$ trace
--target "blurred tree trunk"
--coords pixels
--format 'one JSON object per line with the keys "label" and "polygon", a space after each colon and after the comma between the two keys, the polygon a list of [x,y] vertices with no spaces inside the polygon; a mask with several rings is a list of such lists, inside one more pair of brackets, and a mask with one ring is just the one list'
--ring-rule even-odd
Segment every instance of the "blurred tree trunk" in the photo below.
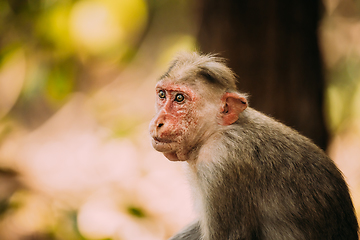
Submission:
{"label": "blurred tree trunk", "polygon": [[200,2],[202,15],[198,39],[201,51],[207,53],[218,53],[229,60],[229,65],[239,76],[238,88],[242,91],[250,94],[250,106],[256,109],[268,114],[294,128],[311,139],[322,148],[326,148],[328,135],[324,125],[323,110],[323,96],[324,82],[322,72],[322,65],[318,42],[317,29],[320,16],[321,3],[317,1],[283,0],[209,0]]}

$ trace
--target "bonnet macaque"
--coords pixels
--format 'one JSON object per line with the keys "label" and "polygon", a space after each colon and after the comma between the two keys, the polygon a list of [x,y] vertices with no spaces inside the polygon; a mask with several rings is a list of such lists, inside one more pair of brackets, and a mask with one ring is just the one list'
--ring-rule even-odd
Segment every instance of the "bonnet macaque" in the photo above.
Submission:
{"label": "bonnet macaque", "polygon": [[358,224],[347,185],[340,171],[328,156],[308,139],[290,128],[249,107],[246,95],[237,91],[235,74],[224,64],[222,59],[212,55],[201,55],[197,53],[183,53],[176,57],[168,70],[156,84],[156,115],[152,120],[149,127],[153,147],[171,161],[187,161],[190,182],[195,202],[195,208],[199,215],[197,220],[170,239],[174,240],[184,239],[189,240],[308,240],[358,240]]}

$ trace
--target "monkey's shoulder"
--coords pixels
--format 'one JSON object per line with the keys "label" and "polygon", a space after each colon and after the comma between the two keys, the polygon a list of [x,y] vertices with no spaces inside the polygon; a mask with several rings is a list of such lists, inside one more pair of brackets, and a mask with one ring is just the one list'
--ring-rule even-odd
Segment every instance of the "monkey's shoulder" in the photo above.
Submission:
{"label": "monkey's shoulder", "polygon": [[[347,188],[346,184],[340,171],[335,164],[325,153],[310,140],[289,127],[253,109],[247,109],[248,113],[246,113],[232,126],[223,131],[223,137],[218,142],[217,151],[213,151],[213,159],[224,159],[217,166],[218,175],[222,177],[216,179],[233,179],[235,185],[239,187],[247,184],[248,189],[257,189],[260,191],[267,191],[272,190],[282,193],[278,196],[273,196],[274,198],[279,199],[287,194],[288,188],[300,195],[306,192],[310,192],[315,195],[318,190],[340,191]],[[225,182],[219,182],[219,186],[225,184]],[[316,181],[318,187],[313,187]],[[246,181],[246,179],[251,179],[251,181]]]}
{"label": "monkey's shoulder", "polygon": [[240,116],[238,121],[223,132],[228,135],[229,135],[231,139],[236,139],[249,141],[252,144],[256,144],[257,142],[273,144],[279,143],[288,144],[296,143],[298,145],[300,141],[302,144],[312,148],[318,148],[312,141],[295,130],[288,126],[258,111],[251,108],[247,108]]}
{"label": "monkey's shoulder", "polygon": [[332,160],[326,155],[324,151],[315,145],[311,140],[297,132],[297,131],[270,117],[262,113],[248,107],[236,123],[223,132],[223,139],[224,147],[230,149],[236,149],[237,153],[232,156],[245,156],[249,159],[268,162],[294,162],[308,164],[312,164],[333,165]]}

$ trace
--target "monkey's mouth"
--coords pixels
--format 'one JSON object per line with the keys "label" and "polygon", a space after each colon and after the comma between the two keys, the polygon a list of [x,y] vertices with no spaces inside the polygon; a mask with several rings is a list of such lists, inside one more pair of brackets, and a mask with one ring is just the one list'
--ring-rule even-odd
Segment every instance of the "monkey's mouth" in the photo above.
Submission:
{"label": "monkey's mouth", "polygon": [[166,139],[157,137],[153,137],[154,141],[158,143],[170,143],[173,141]]}
{"label": "monkey's mouth", "polygon": [[173,146],[172,146],[174,142],[168,139],[156,137],[153,137],[152,141],[152,145],[154,149],[160,152],[167,152],[172,150]]}

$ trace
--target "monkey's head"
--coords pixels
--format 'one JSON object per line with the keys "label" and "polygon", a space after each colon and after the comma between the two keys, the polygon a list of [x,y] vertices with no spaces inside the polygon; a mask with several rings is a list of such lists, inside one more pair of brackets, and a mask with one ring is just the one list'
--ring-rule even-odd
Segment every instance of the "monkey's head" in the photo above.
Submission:
{"label": "monkey's head", "polygon": [[223,127],[230,125],[237,121],[240,113],[246,109],[247,105],[247,101],[246,97],[236,91],[235,78],[234,74],[224,63],[222,59],[211,55],[200,55],[196,53],[184,53],[175,58],[167,72],[162,76],[156,85],[156,115],[152,120],[149,127],[153,147],[158,151],[163,152],[168,159],[173,161],[188,160],[192,152],[196,152],[209,137]]}

